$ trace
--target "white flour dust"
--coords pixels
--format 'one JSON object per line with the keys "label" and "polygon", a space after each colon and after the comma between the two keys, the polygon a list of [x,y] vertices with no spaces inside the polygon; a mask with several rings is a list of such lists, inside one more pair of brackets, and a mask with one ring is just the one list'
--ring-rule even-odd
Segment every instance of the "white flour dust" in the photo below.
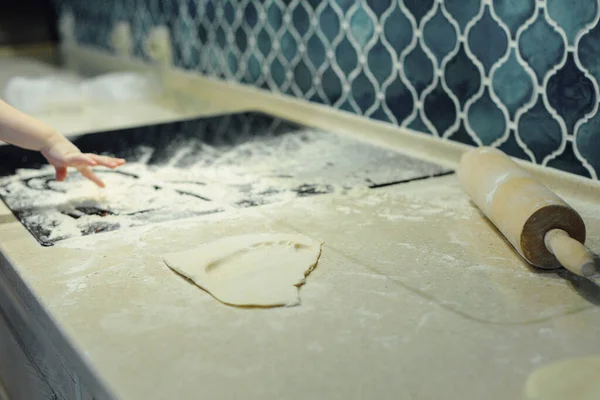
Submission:
{"label": "white flour dust", "polygon": [[367,186],[389,183],[439,173],[442,167],[405,156],[390,150],[372,146],[330,133],[306,129],[273,137],[257,137],[247,142],[228,147],[212,147],[198,141],[188,141],[172,151],[167,161],[155,165],[151,161],[156,150],[139,148],[140,154],[116,171],[98,169],[97,172],[107,185],[104,190],[72,172],[66,182],[55,182],[52,168],[18,170],[14,176],[0,179],[0,194],[11,209],[45,241],[53,241],[148,224],[187,218],[252,206],[284,201],[316,194],[337,193],[353,188],[367,190]]}

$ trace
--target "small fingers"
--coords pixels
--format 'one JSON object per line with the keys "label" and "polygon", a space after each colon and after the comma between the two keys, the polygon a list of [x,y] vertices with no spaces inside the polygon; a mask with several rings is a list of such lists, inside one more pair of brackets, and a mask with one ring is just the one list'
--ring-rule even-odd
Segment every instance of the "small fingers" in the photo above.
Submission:
{"label": "small fingers", "polygon": [[102,166],[113,169],[125,164],[126,160],[119,158],[115,158],[107,156],[103,156],[91,153],[80,153],[74,154],[65,157],[64,162],[65,166],[78,168],[87,166],[90,167],[98,166]]}
{"label": "small fingers", "polygon": [[65,160],[66,165],[71,167],[98,166],[98,162],[91,155],[79,153],[80,154],[75,154],[67,156]]}
{"label": "small fingers", "polygon": [[90,180],[101,187],[105,187],[104,183],[89,167],[102,166],[113,169],[125,164],[125,160],[120,158],[116,158],[88,153],[79,153],[66,156],[62,162],[55,164],[56,174],[57,181],[63,181],[67,175],[67,167],[72,167],[77,168],[81,175]]}
{"label": "small fingers", "polygon": [[65,180],[67,176],[67,168],[65,167],[55,167],[56,173],[56,180],[60,182],[61,182]]}
{"label": "small fingers", "polygon": [[79,171],[81,175],[90,180],[96,184],[100,187],[104,188],[105,186],[104,182],[88,167],[82,167],[77,170]]}
{"label": "small fingers", "polygon": [[126,161],[124,159],[120,158],[115,158],[107,156],[103,156],[94,154],[86,154],[88,155],[97,163],[96,165],[104,166],[113,169],[118,167],[124,165]]}

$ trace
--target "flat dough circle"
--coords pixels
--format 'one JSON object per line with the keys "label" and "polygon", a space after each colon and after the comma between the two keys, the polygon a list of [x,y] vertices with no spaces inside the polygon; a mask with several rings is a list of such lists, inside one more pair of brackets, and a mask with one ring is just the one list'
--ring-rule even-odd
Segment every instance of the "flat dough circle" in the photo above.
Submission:
{"label": "flat dough circle", "polygon": [[292,306],[300,304],[298,289],[305,281],[306,276],[314,269],[321,253],[321,243],[302,235],[292,234],[249,234],[239,236],[225,237],[190,250],[164,255],[164,261],[170,268],[191,280],[218,300],[228,305],[268,307],[281,306]]}
{"label": "flat dough circle", "polygon": [[598,379],[598,372],[600,369],[600,356],[575,358],[549,364],[538,369],[531,374],[526,384],[523,398],[527,400],[561,400],[565,399],[582,400],[593,400],[600,399],[600,382]]}

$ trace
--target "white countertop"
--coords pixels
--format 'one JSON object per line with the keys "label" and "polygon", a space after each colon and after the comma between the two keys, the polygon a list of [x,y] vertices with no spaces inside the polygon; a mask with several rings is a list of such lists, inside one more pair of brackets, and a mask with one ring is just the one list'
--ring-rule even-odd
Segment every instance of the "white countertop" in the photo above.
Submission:
{"label": "white countertop", "polygon": [[[11,266],[83,361],[118,398],[129,399],[262,398],[516,399],[520,397],[529,375],[544,364],[563,359],[600,353],[599,288],[563,273],[535,271],[523,262],[466,198],[454,175],[369,191],[359,190],[343,195],[326,195],[214,215],[68,240],[51,248],[42,248],[1,203],[0,208],[0,249],[11,261]],[[275,309],[241,309],[225,306],[171,271],[160,259],[165,252],[179,251],[222,236],[253,232],[298,232],[324,242],[321,260],[301,290],[301,306]],[[583,216],[588,228],[588,247],[600,252],[600,215],[587,187],[586,192],[558,191]],[[400,135],[388,144],[419,155],[427,152],[427,146],[415,146],[412,138]],[[54,120],[57,129],[77,131],[74,120]],[[378,135],[376,124],[368,134]],[[431,159],[440,150],[431,147]],[[382,127],[380,143],[386,142]]]}

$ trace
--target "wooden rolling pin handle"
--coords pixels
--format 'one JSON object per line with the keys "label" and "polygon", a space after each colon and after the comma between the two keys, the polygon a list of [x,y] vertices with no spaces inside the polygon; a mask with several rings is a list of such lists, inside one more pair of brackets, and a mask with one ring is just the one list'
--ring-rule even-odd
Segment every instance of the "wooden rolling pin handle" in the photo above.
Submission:
{"label": "wooden rolling pin handle", "polygon": [[592,275],[595,271],[593,258],[584,245],[586,237],[586,228],[582,217],[565,201],[536,179],[500,150],[487,147],[479,147],[467,153],[462,157],[457,173],[462,187],[481,211],[504,236],[523,258],[535,267],[546,269],[566,268],[580,276]]}
{"label": "wooden rolling pin handle", "polygon": [[557,259],[565,268],[580,276],[587,277],[591,277],[596,273],[596,269],[594,260],[590,253],[582,243],[570,237],[568,233],[560,229],[552,229],[546,233],[544,240],[546,247]]}

